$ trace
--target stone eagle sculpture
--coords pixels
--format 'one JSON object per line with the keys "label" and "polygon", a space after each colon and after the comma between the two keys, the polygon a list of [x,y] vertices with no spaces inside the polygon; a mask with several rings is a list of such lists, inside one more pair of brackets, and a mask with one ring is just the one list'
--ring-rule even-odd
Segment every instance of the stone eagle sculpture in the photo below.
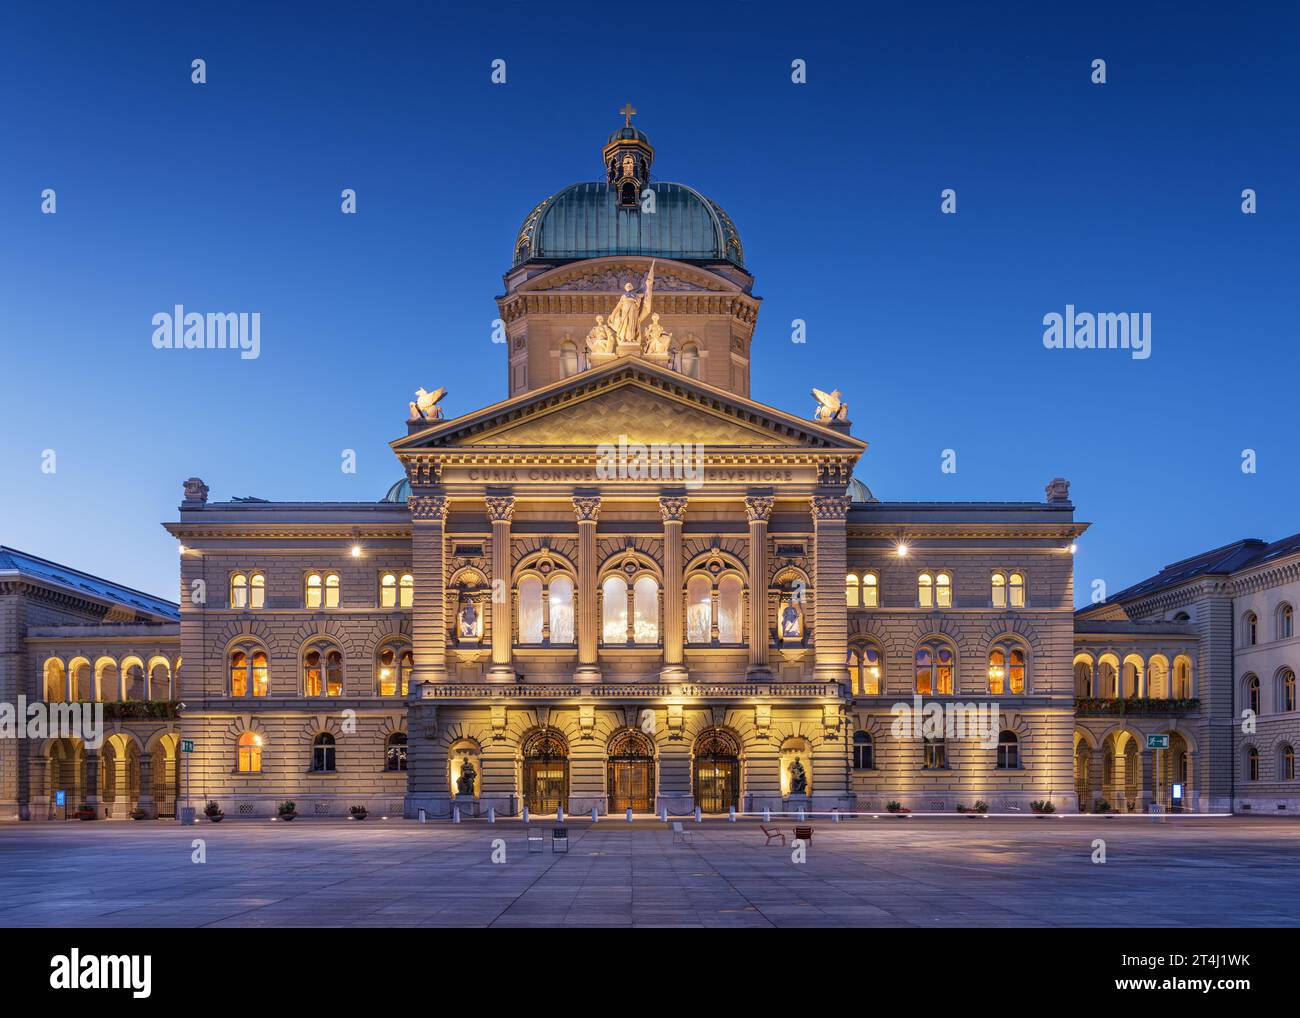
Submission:
{"label": "stone eagle sculpture", "polygon": [[447,391],[445,387],[441,387],[430,393],[422,387],[416,390],[416,400],[409,403],[410,421],[425,420],[441,420],[443,416],[442,409],[438,404],[445,396]]}
{"label": "stone eagle sculpture", "polygon": [[814,415],[815,419],[820,422],[843,421],[847,420],[847,404],[841,398],[841,392],[837,389],[828,394],[820,389],[812,388],[812,394],[818,402]]}

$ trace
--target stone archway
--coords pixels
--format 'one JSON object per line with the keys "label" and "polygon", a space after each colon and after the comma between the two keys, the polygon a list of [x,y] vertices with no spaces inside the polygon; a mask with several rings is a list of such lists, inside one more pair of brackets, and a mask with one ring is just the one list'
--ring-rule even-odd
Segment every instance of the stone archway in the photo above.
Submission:
{"label": "stone archway", "polygon": [[727,813],[729,809],[738,805],[740,785],[740,754],[739,741],[729,732],[720,728],[711,728],[702,733],[696,740],[693,763],[693,788],[695,805],[705,813]]}
{"label": "stone archway", "polygon": [[568,805],[569,789],[569,748],[562,734],[553,728],[538,730],[524,742],[522,749],[523,798],[525,806],[532,812],[539,814],[554,813]]}
{"label": "stone archway", "polygon": [[630,808],[635,813],[652,813],[654,808],[656,792],[654,751],[650,739],[638,729],[622,729],[610,739],[607,752],[607,785],[610,814],[621,813]]}

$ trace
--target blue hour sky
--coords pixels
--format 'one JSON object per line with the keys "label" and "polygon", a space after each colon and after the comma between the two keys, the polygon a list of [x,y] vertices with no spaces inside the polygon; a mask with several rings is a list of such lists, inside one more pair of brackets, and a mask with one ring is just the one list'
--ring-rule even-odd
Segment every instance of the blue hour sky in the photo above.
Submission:
{"label": "blue hour sky", "polygon": [[[158,523],[175,517],[184,477],[203,476],[216,498],[377,500],[401,472],[385,443],[401,434],[413,389],[446,385],[451,416],[505,395],[504,349],[489,338],[515,231],[530,208],[563,185],[600,176],[599,147],[630,99],[657,149],[655,176],[691,184],[722,203],[738,226],[763,304],[753,350],[753,397],[798,413],[812,413],[811,387],[843,389],[857,434],[871,444],[858,473],[883,500],[1039,500],[1050,477],[1069,477],[1080,518],[1094,522],[1076,557],[1079,596],[1099,577],[1114,591],[1175,559],[1245,536],[1274,538],[1300,530],[1295,378],[1300,15],[1294,5],[973,4],[956,6],[733,2],[641,5],[504,3],[478,4],[10,5],[0,46],[0,343],[5,410],[0,439],[0,541],[175,599],[176,547]],[[261,312],[261,356],[153,349],[151,317],[179,303],[192,310]],[[1082,311],[1151,313],[1153,355],[1043,348],[1043,317],[1070,304]],[[340,190],[356,189],[359,214],[340,214]],[[940,214],[942,189],[957,191],[957,215]],[[1258,214],[1241,213],[1242,189],[1258,192]],[[207,61],[208,83],[190,83],[192,59]],[[791,83],[791,60],[807,61],[807,84]],[[1106,60],[1107,84],[1090,83],[1093,59]],[[807,343],[791,343],[791,320],[807,321]],[[43,189],[56,190],[57,214],[41,214]],[[506,84],[490,83],[492,60],[506,60]],[[342,450],[357,450],[356,474],[341,472]],[[956,450],[957,473],[941,472],[943,449]],[[1243,449],[1256,450],[1257,473],[1242,473]]]}

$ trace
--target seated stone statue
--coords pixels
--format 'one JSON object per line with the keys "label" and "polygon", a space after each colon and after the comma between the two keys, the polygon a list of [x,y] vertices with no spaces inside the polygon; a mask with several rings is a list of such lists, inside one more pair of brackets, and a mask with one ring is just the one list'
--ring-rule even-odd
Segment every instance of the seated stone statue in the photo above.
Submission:
{"label": "seated stone statue", "polygon": [[462,796],[473,797],[477,772],[471,760],[466,759],[463,764],[457,782],[458,795]]}
{"label": "seated stone statue", "polygon": [[614,332],[605,322],[603,316],[599,315],[596,318],[596,324],[589,332],[586,338],[586,345],[590,353],[614,353],[616,338]]}
{"label": "seated stone statue", "polygon": [[806,772],[800,760],[796,758],[791,764],[789,769],[790,785],[790,795],[802,795],[807,793],[807,777]]}
{"label": "seated stone statue", "polygon": [[646,344],[645,352],[650,355],[661,356],[668,352],[672,337],[671,333],[665,331],[659,321],[658,312],[651,315],[652,322],[645,328]]}

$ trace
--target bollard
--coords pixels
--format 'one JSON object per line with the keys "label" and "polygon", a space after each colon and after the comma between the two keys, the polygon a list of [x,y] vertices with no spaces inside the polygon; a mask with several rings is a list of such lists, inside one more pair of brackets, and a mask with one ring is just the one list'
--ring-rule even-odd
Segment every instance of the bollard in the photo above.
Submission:
{"label": "bollard", "polygon": [[729,820],[731,823],[735,823],[737,818],[736,815],[736,811],[734,805],[729,808]]}
{"label": "bollard", "polygon": [[597,808],[594,804],[591,808],[591,818],[593,823],[598,822],[598,815]]}
{"label": "bollard", "polygon": [[522,809],[521,817],[524,825],[527,825],[529,822],[529,809],[527,805],[524,805]]}
{"label": "bollard", "polygon": [[771,812],[770,808],[765,808],[763,811],[763,819],[765,824],[770,823],[771,819]]}
{"label": "bollard", "polygon": [[418,821],[421,825],[426,823],[426,811],[423,807],[418,810]]}
{"label": "bollard", "polygon": [[694,814],[695,822],[698,823],[702,822],[702,808],[698,806],[695,809]]}
{"label": "bollard", "polygon": [[626,821],[631,823],[633,819],[633,812],[631,807],[628,807],[626,811]]}
{"label": "bollard", "polygon": [[452,814],[452,822],[458,825],[461,821],[460,810],[458,806],[454,806]]}
{"label": "bollard", "polygon": [[495,821],[495,806],[489,806],[488,811],[488,822],[494,825]]}
{"label": "bollard", "polygon": [[838,808],[834,808],[836,809],[832,809],[832,823],[840,823],[840,816]]}
{"label": "bollard", "polygon": [[564,811],[562,806],[557,808],[557,823],[564,823]]}
{"label": "bollard", "polygon": [[801,806],[797,813],[797,818],[801,823],[806,819],[804,810]]}
{"label": "bollard", "polygon": [[664,823],[668,823],[668,813],[666,804],[661,804],[660,811],[660,821]]}

